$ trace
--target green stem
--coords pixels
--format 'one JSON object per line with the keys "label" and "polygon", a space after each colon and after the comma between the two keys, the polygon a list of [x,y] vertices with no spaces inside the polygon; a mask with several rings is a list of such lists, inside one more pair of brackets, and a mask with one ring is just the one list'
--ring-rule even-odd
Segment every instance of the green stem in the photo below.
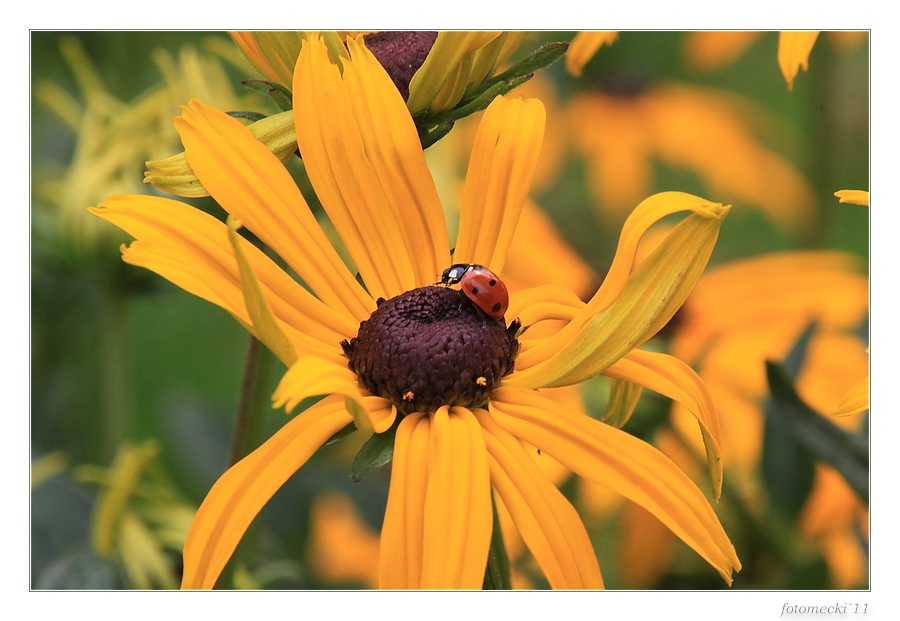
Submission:
{"label": "green stem", "polygon": [[102,361],[103,367],[102,380],[102,405],[103,429],[101,450],[107,461],[112,459],[116,454],[119,446],[130,432],[127,406],[126,373],[127,363],[124,349],[125,335],[125,327],[122,298],[111,286],[104,291],[100,302],[101,322],[104,337],[101,342],[103,350]]}
{"label": "green stem", "polygon": [[[270,382],[273,368],[274,356],[252,335],[249,340],[239,403],[233,433],[228,467],[231,467],[258,447],[262,441],[265,416],[269,409],[271,389]],[[234,571],[243,558],[247,557],[257,546],[258,531],[252,523],[245,533],[219,578],[216,588],[234,588]]]}
{"label": "green stem", "polygon": [[492,536],[483,586],[484,590],[511,590],[511,583],[509,562],[502,536],[496,502],[492,496],[493,523]]}
{"label": "green stem", "polygon": [[235,464],[259,446],[266,412],[270,410],[270,383],[273,359],[269,352],[256,337],[251,336],[249,344],[242,382],[240,399],[232,439],[229,463],[229,467]]}

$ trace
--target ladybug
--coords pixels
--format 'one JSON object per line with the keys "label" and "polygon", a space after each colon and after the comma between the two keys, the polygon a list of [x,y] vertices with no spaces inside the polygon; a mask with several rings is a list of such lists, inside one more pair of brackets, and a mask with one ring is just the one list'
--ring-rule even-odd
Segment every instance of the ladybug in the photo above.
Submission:
{"label": "ladybug", "polygon": [[460,283],[463,293],[483,311],[494,319],[501,319],[508,308],[509,298],[506,286],[493,272],[483,266],[474,264],[455,264],[444,270],[441,279],[441,284],[448,285]]}

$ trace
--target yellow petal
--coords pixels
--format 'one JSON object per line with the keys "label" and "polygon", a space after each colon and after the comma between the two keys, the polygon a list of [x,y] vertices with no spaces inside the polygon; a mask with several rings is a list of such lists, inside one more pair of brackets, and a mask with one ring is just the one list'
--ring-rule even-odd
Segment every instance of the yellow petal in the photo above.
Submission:
{"label": "yellow petal", "polygon": [[551,587],[555,589],[602,589],[603,582],[596,556],[585,528],[575,509],[548,478],[518,440],[496,423],[488,412],[481,410],[476,414],[484,430],[490,461],[491,480],[500,498],[508,510],[519,533],[540,566]]}
{"label": "yellow petal", "polygon": [[869,409],[870,397],[869,378],[868,376],[851,388],[842,399],[838,407],[832,414],[835,416],[845,416],[859,413]]}
{"label": "yellow petal", "polygon": [[441,31],[422,65],[410,81],[410,91],[407,106],[411,114],[415,116],[427,110],[431,113],[452,108],[460,99],[466,88],[466,77],[460,75],[459,66],[466,56],[499,36],[500,32],[474,31]]}
{"label": "yellow petal", "polygon": [[789,90],[792,90],[794,80],[800,69],[807,70],[809,55],[819,35],[819,31],[783,31],[779,33],[778,54],[778,63],[786,80]]}
{"label": "yellow petal", "polygon": [[[226,225],[200,210],[170,199],[138,195],[109,196],[107,201],[89,211],[119,227],[137,239],[129,246],[122,249],[125,262],[152,270],[185,290],[225,309],[253,332],[252,323],[242,292],[238,267]],[[283,331],[300,351],[336,360],[341,355],[337,343],[358,330],[358,323],[353,317],[328,308],[298,284],[260,250],[245,240],[239,240],[242,251],[258,281],[263,296]]]}
{"label": "yellow petal", "polygon": [[381,589],[417,589],[421,586],[423,556],[424,510],[427,489],[431,442],[431,419],[426,413],[412,413],[402,419],[396,433],[389,490],[381,534],[379,585]]}
{"label": "yellow petal", "polygon": [[513,435],[545,452],[583,478],[607,488],[639,504],[652,513],[679,537],[718,570],[728,584],[732,581],[731,572],[741,566],[733,547],[708,501],[692,481],[665,455],[650,445],[624,432],[566,408],[534,391],[505,387],[494,390],[490,411],[497,423]]}
{"label": "yellow petal", "polygon": [[618,37],[618,31],[586,31],[577,33],[571,42],[566,53],[565,67],[571,76],[580,77],[585,66],[603,45],[611,45]]}
{"label": "yellow petal", "polygon": [[510,304],[506,316],[519,318],[524,326],[531,326],[541,321],[558,319],[567,320],[573,319],[585,304],[576,294],[566,287],[554,285],[542,285],[514,292],[510,296]]}
{"label": "yellow petal", "polygon": [[267,78],[283,85],[290,85],[295,62],[303,39],[303,33],[296,31],[234,31],[229,33],[239,48],[254,67]]}
{"label": "yellow petal", "polygon": [[[373,297],[392,297],[417,286],[414,264],[416,259],[405,244],[398,219],[370,157],[360,127],[377,123],[394,124],[409,131],[409,115],[389,78],[363,45],[357,47],[357,54],[366,59],[366,70],[378,76],[360,77],[357,61],[346,61],[344,67],[349,73],[346,84],[339,67],[329,60],[327,48],[321,39],[311,35],[298,57],[293,86],[295,121],[298,143],[311,183]],[[368,103],[364,97],[384,96],[381,104],[374,106],[386,116],[363,122],[356,115],[365,114]],[[375,92],[359,92],[366,79],[380,82]],[[374,133],[370,130],[364,137],[371,139]]]}
{"label": "yellow petal", "polygon": [[723,477],[722,442],[719,420],[716,408],[709,390],[701,378],[686,364],[677,358],[665,354],[643,351],[635,349],[604,371],[607,376],[639,384],[657,392],[685,406],[698,421],[704,442],[714,498],[718,500],[721,495]]}
{"label": "yellow petal", "polygon": [[175,119],[176,128],[181,136],[190,165],[208,191],[229,214],[236,218],[289,264],[316,295],[331,308],[348,313],[358,321],[368,318],[374,308],[374,302],[357,282],[323,232],[284,165],[239,122],[220,111],[206,106],[195,99],[182,109],[182,115]]}
{"label": "yellow petal", "polygon": [[291,420],[262,445],[223,474],[208,493],[192,522],[184,547],[184,573],[182,589],[209,589],[213,587],[221,572],[250,523],[269,499],[327,440],[352,420],[339,397],[331,397],[318,403]]}
{"label": "yellow petal", "polygon": [[350,39],[347,43],[354,62],[344,64],[343,79],[348,89],[367,157],[372,164],[394,215],[393,225],[397,227],[403,239],[404,246],[412,259],[417,285],[432,284],[442,272],[450,255],[448,235],[444,213],[432,176],[427,166],[416,128],[399,94],[375,57],[364,47],[360,39]]}
{"label": "yellow petal", "polygon": [[227,222],[229,237],[239,268],[241,287],[253,330],[259,340],[265,344],[278,358],[288,366],[294,364],[297,359],[297,352],[287,336],[280,328],[267,303],[263,294],[259,283],[241,247],[241,242],[237,232],[240,224],[230,217]]}
{"label": "yellow petal", "polygon": [[455,263],[475,263],[483,265],[498,273],[502,271],[518,220],[529,192],[543,137],[546,113],[541,101],[534,99],[508,99],[498,96],[487,108],[478,128],[468,167],[461,205],[459,229],[454,256]]}
{"label": "yellow petal", "polygon": [[[678,224],[648,258],[628,277],[639,237],[632,240],[632,229],[626,223],[616,256],[606,280],[594,297],[567,326],[538,346],[521,352],[517,360],[515,372],[504,379],[504,383],[535,388],[566,385],[580,382],[599,373],[627,353],[651,337],[668,322],[685,300],[705,267],[723,220],[729,209],[721,205],[705,203],[693,196],[694,200],[687,204],[700,209]],[[636,229],[643,231],[650,222],[642,222]],[[660,205],[662,212],[670,208],[664,200]],[[639,207],[632,217],[642,213]]]}
{"label": "yellow petal", "polygon": [[[621,429],[630,418],[634,411],[641,396],[643,387],[641,384],[610,377],[609,398],[607,407],[600,418],[602,422]],[[609,371],[617,367],[618,362],[608,369],[606,375],[610,375]]]}
{"label": "yellow petal", "polygon": [[[187,198],[208,197],[209,193],[196,176],[188,163],[186,156],[184,152],[160,160],[147,162],[144,181],[165,192]],[[285,162],[293,155],[297,148],[293,117],[293,111],[286,111],[266,117],[247,126],[251,133],[273,153],[281,162]]]}
{"label": "yellow petal", "polygon": [[357,376],[347,368],[346,363],[337,363],[312,356],[304,356],[289,368],[282,378],[273,395],[273,403],[276,408],[285,407],[288,413],[304,399],[311,396],[337,394],[344,397],[346,407],[353,417],[355,423],[358,428],[382,433],[393,424],[396,409],[389,407],[386,399],[365,394],[359,388]]}
{"label": "yellow petal", "polygon": [[834,193],[835,196],[839,198],[839,202],[865,206],[869,207],[869,192],[860,190],[841,190]]}
{"label": "yellow petal", "polygon": [[428,483],[424,508],[423,565],[421,589],[479,589],[483,584],[492,531],[492,505],[487,454],[482,429],[472,412],[465,408],[455,407],[450,410],[443,406],[432,417],[432,429]]}

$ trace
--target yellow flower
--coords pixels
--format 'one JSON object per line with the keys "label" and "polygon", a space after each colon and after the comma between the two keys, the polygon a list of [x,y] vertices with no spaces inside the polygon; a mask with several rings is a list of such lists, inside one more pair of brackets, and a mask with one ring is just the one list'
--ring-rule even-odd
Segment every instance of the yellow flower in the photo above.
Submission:
{"label": "yellow flower", "polygon": [[[722,419],[723,449],[729,457],[729,480],[742,492],[749,507],[763,507],[764,503],[758,472],[762,449],[764,417],[763,404],[768,392],[764,369],[766,360],[782,361],[812,321],[817,324],[796,382],[799,395],[818,412],[831,413],[839,399],[869,367],[863,344],[855,334],[868,313],[868,280],[855,256],[833,251],[805,251],[770,254],[729,263],[707,270],[684,305],[672,332],[671,353],[695,365],[711,392],[719,409],[730,414]],[[843,479],[827,467],[818,467],[813,492],[802,513],[803,531],[811,541],[823,542],[822,550],[839,588],[853,588],[865,580],[866,565],[859,549],[837,544],[854,536],[867,509]],[[690,420],[676,403],[676,425],[687,430]],[[856,429],[861,422],[859,417],[836,419],[843,428]]]}
{"label": "yellow flower", "polygon": [[[348,39],[348,56],[334,64],[322,39],[312,35],[302,46],[293,75],[294,118],[300,151],[312,185],[354,265],[349,269],[325,236],[285,167],[241,123],[194,99],[175,121],[193,171],[230,217],[226,225],[184,203],[159,197],[113,196],[91,212],[124,229],[137,239],[123,250],[124,261],[151,269],[187,290],[227,309],[289,366],[274,395],[275,405],[292,410],[306,397],[325,395],[219,478],[198,510],[185,545],[183,588],[212,588],[249,524],[275,491],[321,446],[350,423],[376,434],[395,432],[390,488],[381,536],[379,583],[382,588],[481,588],[492,530],[492,489],[502,503],[553,588],[600,588],[603,583],[596,556],[576,511],[538,466],[534,446],[582,477],[605,486],[647,508],[729,581],[740,563],[710,504],[692,481],[653,446],[548,397],[538,389],[577,383],[602,372],[625,384],[642,384],[685,403],[701,424],[716,496],[721,484],[718,419],[700,378],[676,358],[635,349],[659,330],[678,309],[705,266],[728,207],[682,193],[659,193],[640,204],[625,224],[616,257],[604,283],[587,304],[561,286],[543,285],[512,294],[506,320],[489,318],[456,289],[434,285],[449,263],[482,264],[501,275],[536,163],[544,126],[544,109],[537,100],[496,98],[485,112],[472,151],[452,258],[443,212],[411,118],[401,96],[360,38]],[[657,220],[680,211],[690,212],[650,256],[635,266],[635,251],[643,232]],[[243,224],[294,271],[305,287],[236,232]],[[539,340],[518,327],[564,318],[565,327]],[[425,341],[425,334],[437,334],[434,348]],[[370,333],[387,334],[385,341],[367,337]]]}
{"label": "yellow flower", "polygon": [[[623,214],[652,187],[654,163],[659,162],[676,170],[687,170],[697,174],[711,192],[733,196],[735,201],[760,209],[775,222],[795,228],[807,226],[815,215],[814,193],[809,184],[791,162],[761,142],[753,128],[759,121],[768,121],[760,109],[732,94],[717,90],[671,83],[655,85],[635,95],[622,95],[612,92],[587,92],[578,94],[570,100],[568,114],[571,124],[568,133],[576,150],[585,157],[588,170],[588,183],[598,209]],[[768,190],[778,186],[778,193]]]}

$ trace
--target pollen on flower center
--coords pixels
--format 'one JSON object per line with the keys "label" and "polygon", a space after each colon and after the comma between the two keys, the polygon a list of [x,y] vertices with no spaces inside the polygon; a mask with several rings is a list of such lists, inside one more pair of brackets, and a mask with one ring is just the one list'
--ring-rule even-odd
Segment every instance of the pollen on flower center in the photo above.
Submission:
{"label": "pollen on flower center", "polygon": [[433,411],[443,405],[480,406],[485,404],[498,381],[513,370],[518,344],[516,337],[520,324],[515,320],[507,327],[505,320],[489,318],[459,290],[438,286],[428,286],[409,291],[388,300],[381,300],[369,319],[361,322],[357,337],[341,343],[349,362],[349,368],[357,374],[361,385],[373,394],[389,399],[403,412]]}

